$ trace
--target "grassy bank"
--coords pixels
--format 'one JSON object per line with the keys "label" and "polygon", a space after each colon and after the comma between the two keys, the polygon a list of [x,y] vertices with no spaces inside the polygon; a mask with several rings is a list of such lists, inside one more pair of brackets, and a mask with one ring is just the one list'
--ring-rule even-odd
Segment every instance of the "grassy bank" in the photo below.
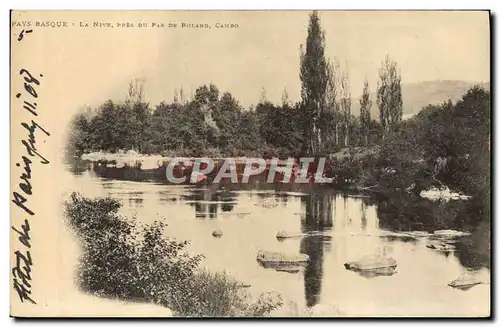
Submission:
{"label": "grassy bank", "polygon": [[162,222],[146,225],[119,215],[118,211],[121,205],[118,201],[110,198],[86,198],[73,193],[65,204],[65,219],[80,241],[82,250],[77,276],[77,282],[82,291],[101,297],[130,301],[152,303],[169,308],[178,316],[226,317],[231,316],[265,316],[282,305],[281,295],[273,293],[263,293],[257,300],[253,301],[243,285],[225,272],[216,272],[200,269],[201,255],[192,255],[186,251],[187,241],[181,242],[164,237],[163,232],[166,225]]}

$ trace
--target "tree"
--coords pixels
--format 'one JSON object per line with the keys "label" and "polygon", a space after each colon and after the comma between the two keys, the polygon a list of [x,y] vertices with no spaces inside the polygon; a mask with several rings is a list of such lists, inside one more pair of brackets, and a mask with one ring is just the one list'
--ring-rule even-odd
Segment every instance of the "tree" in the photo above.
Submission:
{"label": "tree", "polygon": [[135,79],[131,81],[130,81],[128,86],[128,90],[126,100],[125,102],[128,104],[132,104],[139,103],[143,101],[144,93],[144,79]]}
{"label": "tree", "polygon": [[151,121],[151,111],[148,103],[142,102],[138,102],[133,104],[131,108],[129,107],[126,109],[131,110],[131,119],[128,123],[132,123],[131,129],[132,137],[132,141],[133,149],[136,149],[140,153],[145,153],[150,151],[145,151],[145,143],[147,143],[150,136],[149,134]]}
{"label": "tree", "polygon": [[360,101],[360,118],[361,132],[364,137],[364,142],[365,146],[368,145],[368,141],[369,127],[371,119],[370,111],[372,104],[370,97],[370,92],[369,85],[367,80],[365,80],[362,95]]}
{"label": "tree", "polygon": [[323,109],[326,107],[326,93],[328,81],[328,67],[324,52],[325,52],[325,39],[324,32],[321,28],[320,21],[317,10],[310,14],[307,40],[305,48],[301,45],[300,68],[301,92],[303,116],[304,152],[312,154],[318,151],[321,146],[321,133],[318,127],[318,121]]}
{"label": "tree", "polygon": [[343,141],[343,146],[348,146],[349,144],[350,121],[351,117],[351,96],[349,76],[347,71],[342,71],[339,78],[339,82],[340,110],[340,118],[344,140]]}
{"label": "tree", "polygon": [[70,122],[68,134],[68,145],[67,150],[69,155],[82,154],[86,150],[92,149],[91,137],[90,122],[89,116],[87,112],[77,113]]}
{"label": "tree", "polygon": [[238,149],[242,151],[254,151],[262,146],[262,141],[259,128],[259,123],[257,115],[255,111],[251,109],[241,112],[240,118],[238,123],[239,143]]}
{"label": "tree", "polygon": [[196,89],[194,97],[194,102],[197,104],[204,115],[204,138],[205,148],[207,148],[209,144],[209,139],[214,141],[217,135],[219,135],[220,131],[219,127],[213,117],[219,103],[219,90],[213,83],[208,86],[204,85]]}
{"label": "tree", "polygon": [[436,115],[429,119],[428,130],[422,143],[426,144],[425,153],[426,160],[434,165],[446,157],[446,165],[440,170],[438,178],[451,188],[473,195],[484,189],[489,188],[491,184],[490,177],[490,93],[480,87],[476,86],[466,92],[461,99],[454,106],[449,103],[443,104]]}
{"label": "tree", "polygon": [[121,136],[117,138],[118,144],[118,148],[125,149],[131,148],[140,152],[150,152],[144,149],[145,144],[150,142],[148,141],[151,121],[151,111],[149,107],[149,104],[144,101],[144,79],[134,79],[129,83],[128,90],[124,106],[118,105],[114,108],[118,114],[117,133]]}
{"label": "tree", "polygon": [[260,96],[259,103],[264,103],[268,101],[267,96],[267,92],[265,88],[266,87],[262,87]]}
{"label": "tree", "polygon": [[402,120],[403,111],[403,107],[401,87],[401,77],[398,71],[396,62],[392,61],[387,55],[379,71],[379,78],[377,92],[377,104],[380,114],[380,121],[384,129],[385,133],[393,131],[395,126]]}
{"label": "tree", "polygon": [[285,87],[282,93],[282,106],[285,107],[289,107],[290,105],[289,94],[287,88]]}
{"label": "tree", "polygon": [[340,120],[339,87],[339,80],[340,66],[338,58],[336,56],[333,61],[328,63],[328,78],[326,98],[326,109],[323,113],[323,118],[321,119],[323,136],[324,141],[329,145],[337,147],[339,146]]}
{"label": "tree", "polygon": [[213,118],[220,130],[220,136],[217,142],[217,146],[229,152],[233,152],[240,136],[238,132],[238,123],[241,112],[241,108],[237,100],[229,92],[225,92],[221,97],[218,105],[213,112]]}
{"label": "tree", "polygon": [[173,103],[176,104],[180,103],[179,102],[179,93],[177,89],[174,89]]}
{"label": "tree", "polygon": [[118,134],[120,126],[117,123],[118,117],[115,105],[111,100],[107,100],[98,110],[97,115],[93,117],[90,123],[90,130],[93,131],[93,142],[96,146],[96,148],[114,152],[119,149],[119,145],[117,143],[119,140]]}
{"label": "tree", "polygon": [[188,101],[187,101],[184,91],[183,87],[181,87],[179,91],[179,100],[182,105],[186,105]]}
{"label": "tree", "polygon": [[300,148],[303,143],[301,126],[300,124],[302,111],[300,104],[281,106],[274,106],[270,101],[266,101],[257,105],[255,109],[259,124],[261,137],[265,144],[260,146],[260,150],[266,155],[271,156],[292,156],[300,154]]}

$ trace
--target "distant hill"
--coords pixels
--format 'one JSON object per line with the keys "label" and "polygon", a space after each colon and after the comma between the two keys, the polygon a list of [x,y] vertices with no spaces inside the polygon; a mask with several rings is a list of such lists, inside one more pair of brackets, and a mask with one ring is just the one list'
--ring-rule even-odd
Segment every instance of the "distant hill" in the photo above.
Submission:
{"label": "distant hill", "polygon": [[[442,81],[429,81],[414,83],[402,83],[403,105],[403,117],[408,118],[416,114],[424,107],[430,104],[439,104],[450,99],[454,102],[460,100],[464,93],[469,89],[476,84],[478,84],[488,90],[490,89],[490,83],[477,83],[455,80],[446,80]],[[371,98],[372,102],[371,117],[378,120],[379,116],[378,108],[376,104],[376,93],[372,91]],[[352,101],[352,114],[358,116],[359,114],[359,97],[353,98]]]}

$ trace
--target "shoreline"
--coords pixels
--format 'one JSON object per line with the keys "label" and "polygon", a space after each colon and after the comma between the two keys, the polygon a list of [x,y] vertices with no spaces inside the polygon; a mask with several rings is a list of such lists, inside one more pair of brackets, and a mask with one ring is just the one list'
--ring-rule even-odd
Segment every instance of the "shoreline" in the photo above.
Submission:
{"label": "shoreline", "polygon": [[[157,154],[148,155],[139,153],[133,150],[125,151],[121,150],[113,153],[103,151],[86,153],[81,155],[79,159],[94,162],[106,162],[106,166],[118,168],[122,168],[126,167],[135,168],[142,170],[150,170],[159,169],[172,161],[175,157],[164,156]],[[448,186],[441,189],[434,187],[422,191],[418,194],[421,198],[433,201],[466,200],[470,200],[473,196],[451,191]],[[354,149],[359,153],[349,153],[349,149],[343,149],[335,153],[330,154],[326,157],[336,160],[341,160],[350,156],[355,157],[360,155],[359,149]],[[361,193],[366,193],[367,188],[355,183],[339,189],[344,189],[348,191],[357,191]],[[219,157],[215,158],[207,157],[182,157],[193,161],[198,158],[211,158],[216,164],[230,157]],[[236,164],[240,165],[246,163],[247,157],[234,157]],[[286,160],[279,159],[279,164],[285,164]],[[364,149],[367,152],[373,149]],[[361,150],[361,152],[361,158],[363,155]]]}

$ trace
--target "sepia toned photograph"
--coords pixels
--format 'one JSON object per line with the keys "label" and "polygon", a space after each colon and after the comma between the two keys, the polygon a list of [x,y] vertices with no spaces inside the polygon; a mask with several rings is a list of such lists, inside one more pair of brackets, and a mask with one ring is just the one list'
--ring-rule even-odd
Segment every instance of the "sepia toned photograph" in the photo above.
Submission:
{"label": "sepia toned photograph", "polygon": [[490,11],[31,11],[13,10],[10,19],[11,94],[10,286],[11,316],[18,317],[312,318],[488,318],[491,314],[491,150]]}

